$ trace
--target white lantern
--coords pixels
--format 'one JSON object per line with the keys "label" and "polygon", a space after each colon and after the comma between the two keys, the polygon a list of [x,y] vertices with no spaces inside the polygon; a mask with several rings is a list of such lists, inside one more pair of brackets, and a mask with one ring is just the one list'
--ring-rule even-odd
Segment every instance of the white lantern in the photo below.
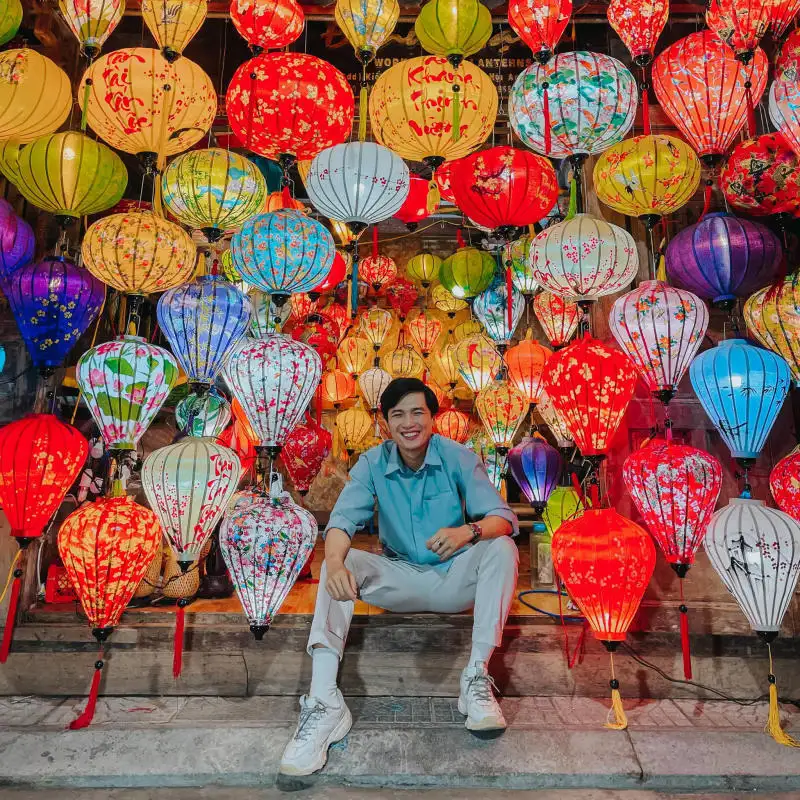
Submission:
{"label": "white lantern", "polygon": [[383,393],[393,378],[389,373],[379,367],[374,367],[367,370],[358,377],[357,383],[367,405],[372,412],[376,412],[380,405],[380,399]]}

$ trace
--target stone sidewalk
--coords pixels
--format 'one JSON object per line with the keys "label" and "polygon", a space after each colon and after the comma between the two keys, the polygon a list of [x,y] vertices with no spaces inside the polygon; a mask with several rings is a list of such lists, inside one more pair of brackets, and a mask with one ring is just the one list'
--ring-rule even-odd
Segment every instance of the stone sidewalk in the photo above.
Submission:
{"label": "stone sidewalk", "polygon": [[[333,749],[323,774],[299,781],[275,780],[281,751],[296,722],[297,702],[290,697],[222,698],[137,698],[100,698],[93,726],[80,732],[64,729],[83,707],[84,699],[0,698],[0,783],[9,786],[81,788],[231,786],[304,790],[298,797],[345,798],[333,790],[351,787],[438,789],[432,796],[445,798],[444,789],[485,789],[474,797],[506,789],[584,789],[627,789],[694,792],[768,792],[767,796],[800,788],[800,751],[777,746],[762,730],[768,712],[765,703],[743,706],[728,702],[671,700],[626,703],[630,727],[624,732],[603,729],[608,703],[588,698],[550,697],[505,698],[501,701],[511,727],[501,738],[478,739],[467,732],[451,698],[350,698],[355,724],[348,738]],[[800,712],[788,705],[783,712],[789,727],[800,728]],[[352,797],[392,797],[373,793]]]}

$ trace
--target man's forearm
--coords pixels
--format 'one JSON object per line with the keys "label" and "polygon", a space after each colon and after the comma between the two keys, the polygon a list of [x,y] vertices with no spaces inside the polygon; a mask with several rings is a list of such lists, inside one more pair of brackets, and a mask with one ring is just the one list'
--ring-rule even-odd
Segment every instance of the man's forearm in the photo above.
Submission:
{"label": "man's forearm", "polygon": [[343,563],[351,547],[351,539],[345,531],[337,528],[331,528],[327,533],[325,539],[325,560],[331,563]]}
{"label": "man's forearm", "polygon": [[482,539],[491,539],[509,535],[513,532],[513,526],[509,521],[502,517],[493,515],[489,515],[476,522],[481,526],[482,535]]}

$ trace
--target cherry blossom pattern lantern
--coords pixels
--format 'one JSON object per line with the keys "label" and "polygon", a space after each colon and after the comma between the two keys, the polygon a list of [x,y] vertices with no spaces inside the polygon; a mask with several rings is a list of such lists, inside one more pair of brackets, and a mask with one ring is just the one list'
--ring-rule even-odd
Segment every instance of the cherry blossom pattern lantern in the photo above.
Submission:
{"label": "cherry blossom pattern lantern", "polygon": [[298,39],[304,28],[305,16],[301,6],[294,0],[233,0],[230,7],[231,19],[236,29],[258,55],[262,50],[281,49],[288,46]]}
{"label": "cherry blossom pattern lantern", "polygon": [[475,402],[475,408],[497,450],[505,455],[513,444],[514,439],[528,411],[528,401],[526,396],[509,382],[495,381],[478,393]]}
{"label": "cherry blossom pattern lantern", "polygon": [[800,521],[800,447],[797,447],[786,456],[778,461],[773,468],[769,477],[770,491],[778,507],[797,521]]}
{"label": "cherry blossom pattern lantern", "polygon": [[410,232],[416,231],[419,223],[427,218],[438,209],[438,202],[429,203],[429,181],[411,172],[410,174],[409,192],[402,206],[393,216],[403,222]]}
{"label": "cherry blossom pattern lantern", "polygon": [[99,53],[102,46],[121,21],[125,10],[125,2],[121,0],[59,0],[59,9],[63,18],[78,41],[87,58],[91,62]]}
{"label": "cherry blossom pattern lantern", "polygon": [[177,404],[175,410],[175,417],[178,430],[191,437],[218,437],[229,424],[232,416],[230,404],[218,390],[213,387],[209,391],[201,394],[190,393]]}
{"label": "cherry blossom pattern lantern", "polygon": [[15,213],[10,203],[4,199],[0,199],[0,279],[7,279],[12,273],[32,260],[35,249],[35,238],[32,227]]}
{"label": "cherry blossom pattern lantern", "polygon": [[542,390],[537,405],[537,411],[540,416],[549,429],[556,440],[558,446],[561,451],[565,453],[574,449],[575,445],[571,432],[565,421],[548,396],[546,391]]}
{"label": "cherry blossom pattern lantern", "polygon": [[281,453],[281,460],[296,491],[303,497],[307,494],[313,481],[319,473],[332,448],[332,434],[320,424],[308,418],[304,423],[297,425],[287,438]]}
{"label": "cherry blossom pattern lantern", "polygon": [[649,391],[665,405],[672,399],[683,376],[701,346],[708,326],[709,316],[705,304],[695,295],[688,291],[674,288],[661,281],[645,281],[632,291],[616,299],[609,316],[609,325],[613,336],[636,366]]}
{"label": "cherry blossom pattern lantern", "polygon": [[768,67],[767,56],[758,48],[749,64],[743,64],[727,46],[711,31],[703,30],[689,35],[666,48],[654,61],[652,71],[653,86],[660,106],[707,166],[718,165],[747,121],[748,111],[748,92],[754,105],[758,102],[766,87]]}
{"label": "cherry blossom pattern lantern", "polygon": [[392,283],[398,274],[397,266],[394,260],[388,256],[373,251],[373,255],[365,257],[358,265],[358,278],[369,285],[373,292],[378,293]]}
{"label": "cherry blossom pattern lantern", "polygon": [[208,9],[208,0],[182,0],[177,4],[168,0],[142,0],[141,7],[142,17],[167,61],[176,61],[182,54],[184,49],[199,31],[207,17]]}
{"label": "cherry blossom pattern lantern", "polygon": [[515,480],[538,516],[544,512],[549,497],[556,485],[563,469],[563,461],[558,451],[541,438],[527,437],[508,451],[508,465]]}
{"label": "cherry blossom pattern lantern", "polygon": [[340,367],[351,375],[354,379],[369,368],[371,360],[373,356],[371,343],[363,336],[356,334],[344,338],[339,345],[337,351],[337,356]]}
{"label": "cherry blossom pattern lantern", "polygon": [[540,64],[544,64],[551,59],[558,43],[569,21],[573,6],[572,0],[548,0],[542,3],[537,3],[532,0],[512,0],[508,7],[508,20],[512,29],[532,51],[534,59]]}
{"label": "cherry blossom pattern lantern", "polygon": [[627,48],[635,65],[645,68],[652,62],[657,42],[667,22],[669,14],[669,0],[652,0],[645,2],[638,0],[610,0],[607,12],[608,21]]}
{"label": "cherry blossom pattern lantern", "polygon": [[623,481],[637,508],[644,518],[650,532],[680,580],[680,625],[685,679],[692,679],[688,619],[688,609],[683,599],[683,580],[694,560],[712,517],[722,484],[722,466],[716,458],[699,449],[667,440],[656,439],[629,455],[623,465]]}
{"label": "cherry blossom pattern lantern", "polygon": [[735,52],[737,58],[744,64],[748,64],[752,58],[761,39],[768,31],[772,14],[772,2],[751,2],[747,0],[710,0],[705,15],[707,26],[712,31]]}
{"label": "cherry blossom pattern lantern", "polygon": [[473,392],[478,393],[487,388],[494,380],[502,365],[502,357],[491,341],[482,333],[466,337],[458,342],[453,353],[453,359],[457,366],[462,379]]}
{"label": "cherry blossom pattern lantern", "polygon": [[781,511],[767,507],[761,500],[740,497],[731,499],[727,505],[714,514],[703,545],[709,560],[725,586],[737,602],[752,628],[767,645],[769,657],[769,714],[766,730],[779,744],[800,748],[800,744],[781,728],[777,683],[773,670],[771,644],[777,637],[800,574],[800,527],[794,519]]}
{"label": "cherry blossom pattern lantern", "polygon": [[313,550],[318,534],[318,527],[313,515],[292,502],[288,493],[282,493],[274,498],[251,490],[237,494],[222,521],[219,538],[221,551],[254,637],[260,641],[267,631]]}
{"label": "cherry blossom pattern lantern", "polygon": [[365,402],[370,410],[373,414],[377,413],[380,406],[380,398],[392,379],[391,375],[380,367],[376,366],[367,370],[359,376],[357,383]]}
{"label": "cherry blossom pattern lantern", "polygon": [[577,303],[565,299],[545,289],[534,296],[533,303],[534,314],[541,325],[552,347],[557,349],[567,344],[574,335],[577,330],[581,313]]}
{"label": "cherry blossom pattern lantern", "polygon": [[533,407],[538,403],[543,389],[542,384],[542,377],[545,365],[553,353],[532,338],[532,331],[528,329],[525,338],[505,352],[504,357],[509,382],[525,395],[529,404]]}
{"label": "cherry blossom pattern lantern", "polygon": [[241,65],[234,74],[227,90],[226,107],[231,129],[245,147],[280,163],[285,171],[297,159],[310,160],[323,150],[346,140],[351,133],[354,116],[353,95],[345,76],[328,62],[306,53],[278,52],[259,55]]}
{"label": "cherry blossom pattern lantern", "polygon": [[472,426],[472,421],[469,415],[459,409],[451,408],[439,412],[434,418],[433,423],[433,429],[437,433],[461,444],[465,444],[469,436],[470,430]]}

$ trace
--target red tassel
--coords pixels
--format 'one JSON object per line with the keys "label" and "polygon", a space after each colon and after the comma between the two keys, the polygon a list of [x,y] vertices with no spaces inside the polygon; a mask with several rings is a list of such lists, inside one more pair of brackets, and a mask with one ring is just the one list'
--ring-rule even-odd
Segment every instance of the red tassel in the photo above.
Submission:
{"label": "red tassel", "polygon": [[95,669],[87,702],[84,711],[74,720],[67,726],[71,730],[76,730],[88,727],[93,720],[99,693],[100,684],[104,662],[102,660],[98,660],[95,665]]}
{"label": "red tassel", "polygon": [[507,296],[507,319],[509,334],[513,336],[513,290],[512,271],[510,266],[507,266],[505,272],[505,276]]}
{"label": "red tassel", "polygon": [[544,138],[545,154],[549,156],[552,146],[552,140],[551,121],[548,89],[550,85],[546,82],[542,84],[543,94],[543,112]]}
{"label": "red tassel", "polygon": [[283,186],[282,191],[282,201],[284,208],[289,208],[291,204],[292,200],[290,189],[288,184]]}
{"label": "red tassel", "polygon": [[462,231],[459,228],[456,232],[457,244],[458,248],[463,248],[467,246],[463,237]]}
{"label": "red tassel", "polygon": [[179,601],[177,611],[174,638],[173,667],[173,677],[177,679],[181,675],[182,667],[183,645],[185,621],[185,611],[181,601]]}
{"label": "red tassel", "polygon": [[2,642],[0,646],[0,663],[5,663],[9,654],[16,618],[19,599],[21,588],[21,570],[16,570],[12,585]]}
{"label": "red tassel", "polygon": [[707,180],[704,192],[704,205],[702,213],[701,218],[710,212],[712,197],[712,189],[713,183],[711,180]]}
{"label": "red tassel", "polygon": [[751,83],[749,80],[745,82],[747,109],[747,116],[748,134],[751,139],[755,136],[756,128],[756,122],[755,113],[751,88]]}
{"label": "red tassel", "polygon": [[598,483],[590,483],[590,493],[591,505],[593,509],[599,509],[600,505],[600,489]]}
{"label": "red tassel", "polygon": [[692,671],[688,619],[688,608],[683,604],[680,605],[680,630],[682,651],[683,661],[684,675],[687,680],[692,679]]}
{"label": "red tassel", "polygon": [[321,425],[322,421],[323,400],[322,396],[321,385],[317,387],[315,395],[315,411],[316,421],[317,425]]}
{"label": "red tassel", "polygon": [[373,259],[378,258],[378,230],[377,225],[374,225],[372,231],[372,255]]}
{"label": "red tassel", "polygon": [[580,501],[584,508],[586,508],[588,504],[580,482],[576,473],[572,472],[571,475],[571,479],[572,485],[576,493],[578,494]]}
{"label": "red tassel", "polygon": [[644,85],[642,88],[642,122],[644,135],[650,135],[651,131],[649,101],[649,95],[648,90]]}

